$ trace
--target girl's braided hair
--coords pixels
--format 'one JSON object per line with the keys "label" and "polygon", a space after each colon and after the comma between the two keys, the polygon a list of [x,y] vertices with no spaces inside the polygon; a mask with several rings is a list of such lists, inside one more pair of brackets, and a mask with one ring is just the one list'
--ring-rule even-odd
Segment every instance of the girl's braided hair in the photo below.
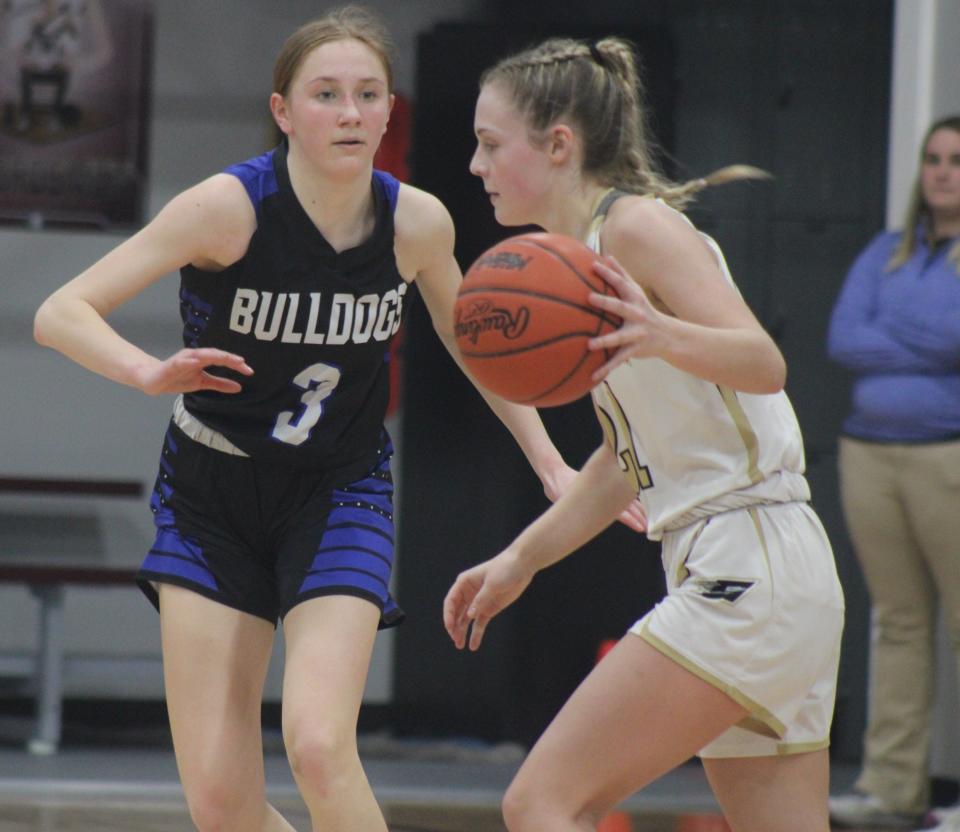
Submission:
{"label": "girl's braided hair", "polygon": [[548,127],[560,120],[569,120],[581,133],[583,148],[582,171],[609,187],[615,187],[631,193],[655,195],[681,211],[705,187],[745,178],[769,178],[769,173],[744,164],[725,167],[704,177],[681,183],[671,181],[658,168],[654,160],[645,120],[637,57],[632,43],[617,37],[608,37],[594,43],[564,38],[554,38],[502,60],[486,71],[481,78],[481,86],[494,83],[508,91],[516,107],[527,119],[534,143],[538,142]]}

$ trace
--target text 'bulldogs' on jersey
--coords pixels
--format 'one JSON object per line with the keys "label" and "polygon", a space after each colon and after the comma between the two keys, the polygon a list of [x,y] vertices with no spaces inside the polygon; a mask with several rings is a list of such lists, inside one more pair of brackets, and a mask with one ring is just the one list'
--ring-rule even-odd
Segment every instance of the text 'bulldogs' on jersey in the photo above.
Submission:
{"label": "text 'bulldogs' on jersey", "polygon": [[387,341],[399,330],[403,299],[408,285],[403,282],[383,295],[367,294],[359,297],[346,293],[334,293],[327,320],[321,324],[322,292],[310,292],[305,320],[300,324],[297,319],[301,301],[301,293],[276,293],[239,287],[235,293],[230,315],[229,329],[243,335],[252,334],[261,341],[273,341],[279,339],[282,343],[297,344],[362,344],[371,341]]}

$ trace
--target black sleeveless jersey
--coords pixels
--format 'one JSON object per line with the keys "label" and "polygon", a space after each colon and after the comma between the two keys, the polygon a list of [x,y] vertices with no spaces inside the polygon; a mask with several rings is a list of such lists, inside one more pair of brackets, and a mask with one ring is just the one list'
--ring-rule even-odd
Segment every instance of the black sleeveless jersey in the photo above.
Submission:
{"label": "black sleeveless jersey", "polygon": [[371,185],[377,214],[372,236],[356,247],[337,254],[310,219],[293,193],[286,163],[286,144],[225,170],[242,181],[256,210],[257,226],[244,257],[221,272],[207,272],[188,265],[182,269],[180,296],[184,344],[189,347],[215,347],[241,355],[255,371],[249,378],[218,367],[213,372],[239,380],[242,390],[234,395],[205,390],[184,395],[185,409],[252,457],[281,464],[344,472],[345,478],[362,476],[376,461],[389,394],[389,344],[400,325],[403,300],[408,287],[398,272],[394,252],[394,215],[400,183],[390,175],[375,170]]}

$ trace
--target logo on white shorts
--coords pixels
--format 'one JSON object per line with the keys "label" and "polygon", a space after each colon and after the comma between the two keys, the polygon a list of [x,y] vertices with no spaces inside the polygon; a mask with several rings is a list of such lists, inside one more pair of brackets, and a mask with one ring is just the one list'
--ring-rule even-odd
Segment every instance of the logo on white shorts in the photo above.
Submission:
{"label": "logo on white shorts", "polygon": [[705,598],[726,601],[730,603],[735,603],[751,588],[755,585],[755,581],[720,579],[696,578],[693,582],[697,592]]}

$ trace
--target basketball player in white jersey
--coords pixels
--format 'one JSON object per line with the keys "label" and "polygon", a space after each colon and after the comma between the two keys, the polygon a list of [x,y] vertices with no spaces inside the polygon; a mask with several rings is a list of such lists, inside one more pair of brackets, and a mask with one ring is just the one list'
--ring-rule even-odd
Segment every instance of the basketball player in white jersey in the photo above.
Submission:
{"label": "basketball player in white jersey", "polygon": [[594,44],[554,39],[499,62],[482,77],[475,122],[478,145],[470,170],[481,178],[501,225],[535,225],[582,240],[607,257],[598,270],[615,288],[620,298],[593,296],[594,305],[623,317],[621,329],[593,340],[590,347],[613,349],[613,357],[597,374],[593,399],[606,438],[562,498],[496,557],[460,574],[444,601],[444,623],[457,648],[478,649],[490,620],[520,595],[538,571],[568,555],[611,523],[636,496],[646,509],[648,536],[661,541],[669,595],[635,625],[577,689],[532,750],[504,797],[504,816],[510,832],[591,830],[618,802],[698,753],[727,820],[734,832],[828,832],[829,748],[843,618],[843,599],[829,542],[808,501],[802,441],[794,413],[784,391],[784,358],[737,292],[716,243],[698,232],[680,211],[696,191],[714,182],[759,174],[753,168],[728,168],[707,179],[676,186],[654,170],[643,136],[636,66],[631,44],[611,37]]}

